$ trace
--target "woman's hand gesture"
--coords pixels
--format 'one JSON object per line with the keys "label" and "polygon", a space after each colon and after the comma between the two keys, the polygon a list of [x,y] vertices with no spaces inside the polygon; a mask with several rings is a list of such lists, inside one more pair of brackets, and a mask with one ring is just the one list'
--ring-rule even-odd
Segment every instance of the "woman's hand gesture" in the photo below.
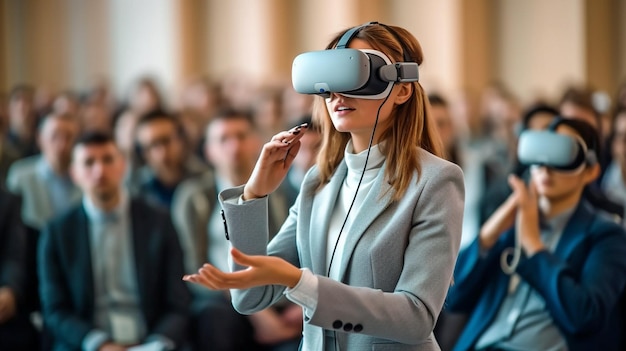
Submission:
{"label": "woman's hand gesture", "polygon": [[295,127],[288,131],[284,131],[277,134],[269,142],[264,145],[261,153],[250,178],[244,188],[243,199],[248,200],[265,196],[275,191],[282,182],[300,148],[300,139],[308,127],[306,123]]}
{"label": "woman's hand gesture", "polygon": [[183,280],[199,284],[214,290],[237,289],[245,289],[259,286],[270,285],[283,285],[292,288],[299,282],[302,273],[299,269],[281,258],[270,256],[253,256],[247,255],[234,248],[231,251],[234,262],[241,265],[249,268],[231,273],[221,271],[215,267],[209,264],[205,264],[199,269],[198,273],[184,276]]}

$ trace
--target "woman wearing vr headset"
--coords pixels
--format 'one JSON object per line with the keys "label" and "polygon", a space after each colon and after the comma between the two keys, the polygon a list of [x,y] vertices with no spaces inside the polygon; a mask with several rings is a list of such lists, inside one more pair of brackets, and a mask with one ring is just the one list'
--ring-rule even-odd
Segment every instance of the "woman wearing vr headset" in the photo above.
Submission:
{"label": "woman wearing vr headset", "polygon": [[620,310],[620,302],[626,283],[626,236],[622,228],[585,201],[582,190],[599,176],[600,168],[597,158],[599,138],[595,129],[587,123],[579,120],[556,118],[547,131],[527,130],[521,134],[518,149],[519,160],[530,166],[531,180],[527,186],[520,178],[512,175],[508,180],[514,192],[484,224],[476,240],[460,253],[455,274],[455,285],[450,289],[447,305],[449,311],[469,313],[469,320],[453,350],[623,350],[623,314]]}
{"label": "woman wearing vr headset", "polygon": [[299,139],[306,131],[305,124],[277,134],[264,147],[252,176],[245,186],[226,190],[220,194],[227,234],[232,245],[233,273],[222,272],[207,263],[197,273],[183,278],[213,289],[231,289],[234,307],[242,313],[251,313],[267,307],[284,296],[302,306],[304,311],[303,350],[440,350],[432,332],[450,285],[460,242],[464,192],[463,176],[459,167],[440,158],[442,147],[429,111],[426,94],[417,80],[417,65],[422,63],[422,51],[416,39],[405,29],[373,23],[347,30],[335,38],[324,51],[306,53],[319,57],[329,57],[366,54],[374,67],[366,85],[338,93],[329,82],[325,99],[317,98],[314,107],[314,122],[322,127],[323,143],[316,165],[306,174],[298,198],[281,230],[267,245],[267,197],[283,180],[300,146]]}

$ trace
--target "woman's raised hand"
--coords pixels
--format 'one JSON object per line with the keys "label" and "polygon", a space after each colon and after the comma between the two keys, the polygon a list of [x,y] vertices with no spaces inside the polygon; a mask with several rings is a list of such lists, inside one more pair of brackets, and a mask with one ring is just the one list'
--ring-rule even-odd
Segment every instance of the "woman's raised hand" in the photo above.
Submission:
{"label": "woman's raised hand", "polygon": [[244,188],[243,199],[248,200],[265,196],[275,191],[282,182],[300,148],[300,139],[307,129],[309,125],[305,123],[297,126],[288,131],[284,131],[277,134],[270,141],[264,145],[261,153],[250,178]]}
{"label": "woman's raised hand", "polygon": [[292,288],[299,282],[301,275],[301,270],[281,258],[270,256],[255,256],[247,255],[232,247],[231,252],[234,262],[241,265],[249,268],[234,272],[223,272],[208,263],[203,265],[196,274],[184,275],[183,280],[199,284],[214,290],[237,289],[245,289],[259,286],[270,285],[282,285]]}

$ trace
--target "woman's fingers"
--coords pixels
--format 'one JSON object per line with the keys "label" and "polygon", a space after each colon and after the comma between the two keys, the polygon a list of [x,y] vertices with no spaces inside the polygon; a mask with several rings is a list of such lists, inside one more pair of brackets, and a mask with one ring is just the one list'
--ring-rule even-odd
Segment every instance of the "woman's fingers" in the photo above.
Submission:
{"label": "woman's fingers", "polygon": [[279,143],[283,145],[289,145],[295,141],[300,139],[309,126],[305,123],[297,126],[287,131],[281,132],[273,136],[270,143],[274,143],[275,142]]}
{"label": "woman's fingers", "polygon": [[288,149],[284,159],[283,158],[285,168],[289,168],[297,155],[301,146],[301,142],[298,140],[296,142],[292,143],[292,147]]}
{"label": "woman's fingers", "polygon": [[208,269],[205,267],[201,268],[198,273],[184,276],[182,280],[202,285],[213,290],[222,290],[234,288],[239,288],[243,286],[241,278],[233,279],[227,277],[231,275],[236,275],[240,272],[230,273],[224,273],[217,270],[220,274],[216,274],[215,269],[211,265],[212,269]]}

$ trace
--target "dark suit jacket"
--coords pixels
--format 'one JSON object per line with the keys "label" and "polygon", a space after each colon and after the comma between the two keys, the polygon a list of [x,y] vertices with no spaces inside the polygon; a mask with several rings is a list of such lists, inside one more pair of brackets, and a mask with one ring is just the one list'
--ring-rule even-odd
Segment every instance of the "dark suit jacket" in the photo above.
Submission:
{"label": "dark suit jacket", "polygon": [[18,300],[18,304],[22,307],[25,302],[23,298],[25,293],[26,275],[26,256],[27,244],[25,230],[20,218],[20,203],[17,197],[0,189],[0,287],[7,287],[11,288]]}
{"label": "dark suit jacket", "polygon": [[[39,263],[40,291],[45,325],[50,331],[54,340],[54,350],[79,350],[84,337],[93,329],[94,294],[89,235],[89,222],[84,207],[80,206],[49,223],[42,234],[39,249]],[[190,300],[189,292],[181,279],[183,274],[183,264],[180,246],[168,214],[160,211],[139,200],[133,200],[130,205],[131,215],[133,244],[141,307],[147,326],[148,334],[158,334],[169,338],[179,346],[183,344],[188,320],[187,313]]]}
{"label": "dark suit jacket", "polygon": [[[522,258],[516,272],[544,298],[548,311],[567,342],[569,350],[619,350],[621,321],[618,303],[626,282],[626,235],[620,226],[604,218],[586,203],[581,201],[564,230],[555,252],[542,251],[528,258]],[[450,290],[448,296],[448,309],[454,312],[471,313],[469,320],[454,349],[459,350],[470,350],[494,319],[506,295],[510,277],[504,274],[500,267],[500,257],[503,250],[513,245],[514,230],[508,230],[485,256],[480,255],[478,239],[460,253],[455,272],[455,284]]]}

